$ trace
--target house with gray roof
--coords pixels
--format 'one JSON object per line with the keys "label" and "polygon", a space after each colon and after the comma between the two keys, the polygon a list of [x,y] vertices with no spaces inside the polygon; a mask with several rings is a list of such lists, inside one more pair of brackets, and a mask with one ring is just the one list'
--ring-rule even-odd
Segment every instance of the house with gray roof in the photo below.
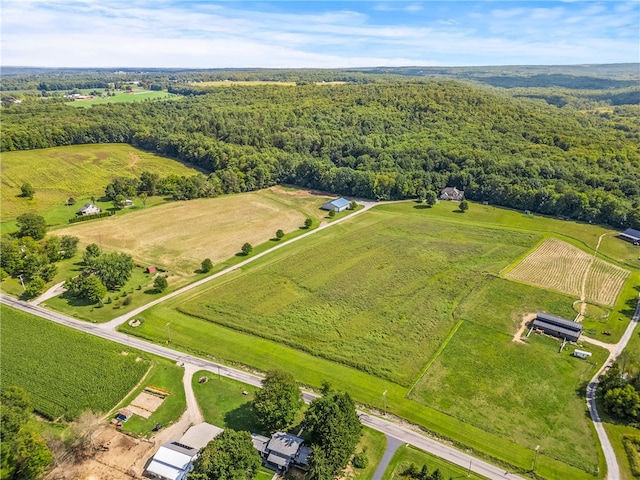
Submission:
{"label": "house with gray roof", "polygon": [[447,187],[442,190],[439,198],[442,200],[459,201],[464,200],[464,191],[459,190],[455,187]]}
{"label": "house with gray roof", "polygon": [[304,468],[308,465],[308,459],[311,452],[310,448],[303,445],[303,439],[292,434],[281,432],[272,434],[271,438],[256,434],[252,434],[252,441],[254,446],[259,452],[265,466],[276,471],[283,472],[293,465]]}

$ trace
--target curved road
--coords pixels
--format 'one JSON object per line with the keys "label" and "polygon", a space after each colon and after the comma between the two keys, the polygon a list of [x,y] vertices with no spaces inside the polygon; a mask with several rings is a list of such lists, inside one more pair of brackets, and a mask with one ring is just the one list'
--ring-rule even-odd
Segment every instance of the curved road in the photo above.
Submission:
{"label": "curved road", "polygon": [[[262,377],[161,346],[110,329],[104,328],[104,324],[100,325],[74,319],[65,315],[47,310],[41,307],[0,294],[0,302],[10,306],[54,322],[146,352],[184,364],[189,369],[195,368],[205,370],[255,386],[261,387]],[[432,454],[465,468],[469,468],[476,473],[492,480],[524,480],[518,476],[423,435],[417,432],[365,412],[358,411],[362,424],[399,440],[415,446]],[[303,391],[304,400],[308,403],[318,396],[311,392]]]}
{"label": "curved road", "polygon": [[[620,480],[620,472],[615,453],[604,428],[597,410],[596,397],[596,390],[599,382],[599,378],[608,367],[612,365],[615,360],[620,354],[626,346],[630,339],[637,324],[640,320],[640,294],[639,300],[633,317],[621,339],[618,343],[607,347],[610,351],[608,359],[593,377],[587,387],[586,398],[587,406],[601,444],[607,465],[607,480]],[[584,340],[595,344],[602,343],[586,338]]]}

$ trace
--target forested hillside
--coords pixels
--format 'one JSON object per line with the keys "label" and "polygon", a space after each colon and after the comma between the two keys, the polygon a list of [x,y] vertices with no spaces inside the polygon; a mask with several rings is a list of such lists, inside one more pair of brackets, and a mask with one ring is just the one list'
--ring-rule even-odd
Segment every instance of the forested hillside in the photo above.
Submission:
{"label": "forested hillside", "polygon": [[370,198],[398,199],[419,196],[426,190],[438,190],[448,185],[464,189],[469,199],[618,226],[640,227],[640,107],[634,105],[613,106],[598,113],[558,108],[536,100],[519,99],[457,81],[443,80],[426,81],[408,80],[367,84],[219,86],[176,101],[97,105],[89,109],[73,109],[63,104],[31,102],[3,109],[2,151],[84,143],[124,142],[191,162],[213,173],[225,192],[247,191],[282,182]]}

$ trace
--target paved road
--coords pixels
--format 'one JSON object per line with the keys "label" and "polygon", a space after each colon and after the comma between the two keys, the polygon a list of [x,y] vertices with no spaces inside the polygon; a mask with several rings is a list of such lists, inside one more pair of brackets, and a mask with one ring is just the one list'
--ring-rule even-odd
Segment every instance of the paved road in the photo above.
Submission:
{"label": "paved road", "polygon": [[[110,329],[106,329],[101,325],[78,320],[56,312],[0,294],[0,302],[13,307],[63,325],[143,351],[181,363],[190,369],[195,368],[204,370],[231,378],[260,388],[262,377],[180,352],[133,337]],[[469,468],[476,473],[492,480],[524,480],[517,475],[506,472],[502,469],[425,436],[420,433],[394,423],[388,420],[360,411],[358,413],[363,424],[397,439],[404,443],[408,443],[437,456],[452,462],[464,468]],[[318,396],[311,392],[303,391],[303,398],[308,403]]]}
{"label": "paved road", "polygon": [[[607,480],[620,480],[620,472],[615,453],[604,428],[597,410],[596,397],[596,391],[599,381],[600,376],[615,360],[620,354],[626,346],[632,335],[637,324],[640,320],[640,301],[639,301],[634,315],[621,339],[617,344],[606,347],[611,351],[607,360],[591,380],[587,387],[586,400],[589,412],[593,422],[603,450],[607,466]],[[592,339],[584,340],[595,343]]]}
{"label": "paved road", "polygon": [[387,445],[385,451],[382,458],[377,467],[371,480],[382,480],[385,472],[390,462],[398,448],[404,444],[404,442],[394,437],[388,436],[390,435],[386,435]]}

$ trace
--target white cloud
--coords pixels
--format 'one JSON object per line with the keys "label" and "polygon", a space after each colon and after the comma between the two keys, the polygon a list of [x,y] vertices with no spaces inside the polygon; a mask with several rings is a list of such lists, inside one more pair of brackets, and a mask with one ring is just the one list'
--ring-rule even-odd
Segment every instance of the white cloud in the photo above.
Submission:
{"label": "white cloud", "polygon": [[[2,16],[2,63],[7,65],[76,66],[218,67],[335,67],[387,65],[573,63],[597,63],[638,60],[638,5],[631,2],[612,5],[600,3],[561,3],[542,8],[523,2],[505,4],[507,8],[475,2],[464,3],[464,10],[455,2],[449,7],[442,3],[424,8],[424,2],[379,4],[327,2],[323,11],[296,13],[284,10],[287,2],[277,4],[278,9],[248,10],[233,2],[213,4],[200,2],[186,4],[173,1],[117,0],[4,0]],[[392,11],[395,24],[374,22],[372,12]]]}

